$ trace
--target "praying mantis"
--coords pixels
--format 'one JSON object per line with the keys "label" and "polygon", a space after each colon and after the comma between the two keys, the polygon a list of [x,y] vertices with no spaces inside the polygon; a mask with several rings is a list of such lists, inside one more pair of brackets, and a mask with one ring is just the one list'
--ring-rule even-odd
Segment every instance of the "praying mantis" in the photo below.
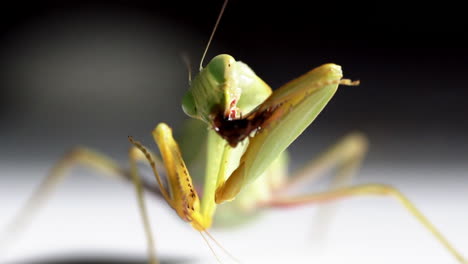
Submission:
{"label": "praying mantis", "polygon": [[[326,202],[352,196],[367,195],[386,195],[394,197],[462,263],[467,262],[406,197],[393,187],[387,185],[373,184],[334,188],[326,192],[301,195],[292,195],[286,191],[333,167],[338,167],[336,178],[348,179],[358,168],[366,152],[367,144],[365,137],[360,134],[352,134],[345,137],[308,166],[304,171],[287,177],[287,148],[315,119],[337,91],[339,85],[355,85],[359,83],[342,78],[341,66],[333,64],[325,64],[305,74],[274,91],[245,64],[224,53],[215,57],[205,66],[191,82],[191,87],[183,99],[183,110],[191,117],[197,120],[191,136],[196,140],[206,142],[206,166],[204,177],[190,174],[183,158],[185,146],[179,146],[172,136],[172,131],[168,124],[160,123],[152,133],[162,155],[162,161],[138,141],[129,136],[132,146],[129,152],[131,166],[128,172],[107,157],[88,149],[75,149],[53,168],[52,172],[30,201],[38,202],[62,179],[68,169],[78,163],[88,165],[110,175],[133,181],[137,194],[148,243],[150,263],[158,263],[154,248],[152,235],[142,191],[150,186],[139,177],[136,162],[148,162],[151,166],[162,197],[179,216],[202,234],[219,220],[235,214],[245,219],[259,208],[267,208]],[[166,170],[167,186],[159,173],[161,162]],[[36,205],[26,206],[26,211],[32,211]],[[216,205],[224,203],[218,210]]]}

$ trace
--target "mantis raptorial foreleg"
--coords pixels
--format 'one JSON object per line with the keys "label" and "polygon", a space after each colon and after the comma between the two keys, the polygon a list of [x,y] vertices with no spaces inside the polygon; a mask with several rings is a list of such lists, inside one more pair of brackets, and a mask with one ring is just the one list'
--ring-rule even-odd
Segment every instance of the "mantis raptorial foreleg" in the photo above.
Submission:
{"label": "mantis raptorial foreleg", "polygon": [[333,201],[339,199],[348,198],[356,196],[368,196],[372,195],[383,196],[390,196],[396,198],[405,209],[423,225],[460,263],[468,263],[463,257],[448,241],[437,229],[413,204],[410,200],[394,187],[388,185],[378,184],[366,184],[349,187],[341,188],[324,192],[288,197],[275,197],[269,202],[264,204],[264,206],[271,207],[271,206],[276,207],[290,206],[313,203],[321,203]]}
{"label": "mantis raptorial foreleg", "polygon": [[131,169],[132,178],[138,194],[140,211],[142,216],[148,243],[148,251],[150,259],[153,263],[158,263],[154,250],[154,242],[145,204],[142,193],[143,191],[138,174],[135,160],[139,157],[143,157],[149,162],[159,186],[162,195],[171,208],[172,207],[183,220],[190,222],[194,228],[200,231],[204,231],[211,222],[211,219],[207,220],[205,216],[201,214],[199,198],[184,162],[178,145],[172,135],[172,130],[165,123],[160,123],[152,132],[154,139],[157,144],[162,156],[167,175],[168,184],[167,189],[163,184],[162,180],[157,170],[153,155],[139,142],[130,137],[129,140],[135,148],[130,151]]}
{"label": "mantis raptorial foreleg", "polygon": [[[227,179],[220,184],[216,190],[215,201],[217,203],[233,200],[245,186],[255,181],[304,130],[307,126],[311,124],[335,93],[339,85],[355,85],[359,83],[346,79],[342,79],[341,69],[338,65],[327,64],[316,68],[276,90],[264,101],[246,116],[238,120],[230,120],[224,116],[217,115],[213,122],[216,132],[226,140],[231,147],[235,147],[245,137],[250,136],[248,146],[241,158],[238,166]],[[387,186],[374,184],[336,189],[321,193],[288,198],[280,198],[276,197],[266,205],[275,206],[289,206],[302,203],[319,202],[350,196],[361,195],[391,195],[397,198],[413,216],[417,218],[456,258],[464,263],[461,256],[437,230],[419,211],[410,201],[394,188]],[[344,162],[338,178],[348,175],[357,168],[358,161],[348,163]],[[327,154],[324,161],[318,161],[319,167],[327,163]],[[298,183],[302,177],[298,177]]]}
{"label": "mantis raptorial foreleg", "polygon": [[[325,64],[310,71],[276,90],[248,116],[242,121],[257,129],[255,136],[250,138],[248,147],[241,159],[238,167],[222,185],[216,189],[216,203],[220,203],[234,199],[243,187],[260,176],[268,167],[307,127],[317,116],[334,94],[340,84],[345,85],[354,85],[359,83],[342,78],[341,66],[332,64]],[[235,146],[233,139],[239,139],[237,134],[234,138],[231,133],[224,133],[222,128],[229,127],[229,122],[220,122],[218,131],[231,145]]]}
{"label": "mantis raptorial foreleg", "polygon": [[[1,236],[2,240],[0,242],[2,248],[8,246],[14,237],[15,233],[20,230],[23,226],[29,222],[36,211],[38,211],[62,181],[69,175],[69,171],[74,167],[78,165],[84,166],[99,171],[98,175],[103,175],[112,178],[127,181],[133,181],[129,172],[118,165],[115,161],[108,157],[92,150],[82,147],[76,147],[70,151],[52,168],[49,174],[40,184],[24,205],[6,228],[6,234]],[[160,194],[159,189],[146,181],[141,181],[141,188],[156,194]],[[133,158],[137,160],[142,160],[145,156],[139,155]]]}

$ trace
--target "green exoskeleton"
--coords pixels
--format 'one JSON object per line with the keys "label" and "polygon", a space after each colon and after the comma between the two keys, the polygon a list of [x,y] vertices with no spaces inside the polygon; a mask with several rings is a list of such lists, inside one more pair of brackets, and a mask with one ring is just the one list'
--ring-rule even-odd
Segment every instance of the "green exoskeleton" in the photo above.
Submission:
{"label": "green exoskeleton", "polygon": [[[98,169],[109,175],[133,181],[135,185],[148,242],[150,263],[158,263],[143,195],[144,189],[151,190],[153,185],[140,179],[137,169],[137,162],[148,161],[154,173],[161,195],[182,220],[189,222],[196,230],[204,232],[214,224],[234,224],[246,221],[258,209],[324,202],[352,196],[371,195],[385,195],[394,197],[461,263],[467,262],[454,248],[403,194],[391,186],[380,184],[370,184],[351,186],[344,186],[359,166],[366,152],[367,142],[363,135],[356,133],[346,136],[299,172],[289,176],[287,172],[288,158],[286,149],[314,120],[331,99],[340,85],[355,85],[359,83],[343,78],[341,67],[335,64],[325,64],[310,71],[274,91],[245,64],[226,54],[215,56],[192,80],[190,88],[184,97],[182,106],[185,113],[196,120],[187,131],[192,141],[180,146],[173,138],[171,127],[164,123],[158,124],[152,133],[162,157],[162,161],[139,142],[129,137],[132,146],[129,153],[131,168],[127,171],[110,159],[91,150],[80,148],[74,150],[57,164],[22,212],[30,214],[54,185],[64,178],[66,170],[78,163]],[[337,168],[336,178],[341,182],[327,192],[295,195],[285,191],[306,181],[311,181],[331,168]],[[193,164],[186,164],[183,155],[191,160],[204,161],[205,170],[198,170],[193,177],[189,170]],[[157,171],[163,162],[167,185]],[[217,204],[225,203],[217,211]],[[202,159],[200,153],[206,154]]]}
{"label": "green exoskeleton", "polygon": [[[169,181],[169,190],[165,190],[161,184],[162,193],[169,204],[176,210],[180,217],[191,222],[195,229],[204,230],[210,227],[217,203],[233,200],[243,188],[265,174],[264,185],[256,187],[264,190],[257,193],[269,193],[270,181],[283,182],[282,168],[278,168],[277,163],[284,164],[284,151],[316,117],[332,97],[340,83],[352,83],[348,80],[342,80],[341,68],[333,64],[324,65],[272,93],[271,89],[244,63],[235,61],[230,55],[217,55],[199,74],[192,82],[192,87],[183,99],[183,109],[191,116],[204,121],[209,128],[207,143],[207,166],[204,180],[202,200],[200,200],[177,144],[173,139],[171,129],[163,122],[152,132],[161,152]],[[258,199],[267,198],[249,195],[253,204],[259,203]],[[132,143],[145,153],[149,153],[142,146],[131,139]],[[152,157],[148,154],[149,161],[153,164]]]}
{"label": "green exoskeleton", "polygon": [[[153,135],[159,147],[168,174],[169,186],[168,191],[160,184],[163,195],[171,207],[197,230],[204,231],[210,227],[216,211],[216,204],[231,201],[232,205],[222,209],[219,219],[228,219],[235,213],[245,216],[259,208],[289,206],[307,203],[318,203],[351,196],[366,195],[387,195],[395,198],[415,217],[463,264],[464,259],[404,195],[391,186],[379,184],[369,184],[337,188],[324,192],[293,196],[284,194],[285,190],[331,167],[339,167],[337,178],[348,179],[360,164],[367,147],[366,139],[361,134],[351,134],[343,139],[313,162],[301,173],[288,177],[286,149],[314,120],[336,92],[339,85],[354,85],[358,83],[342,78],[341,66],[333,64],[325,64],[286,84],[273,92],[247,65],[225,54],[217,56],[197,75],[183,100],[183,109],[189,116],[201,120],[207,128],[206,167],[201,198],[193,187],[192,179],[186,167],[178,146],[173,138],[171,129],[163,123],[156,126]],[[159,182],[161,178],[157,173],[152,156],[142,145],[130,138],[131,142],[143,153],[149,161]]]}

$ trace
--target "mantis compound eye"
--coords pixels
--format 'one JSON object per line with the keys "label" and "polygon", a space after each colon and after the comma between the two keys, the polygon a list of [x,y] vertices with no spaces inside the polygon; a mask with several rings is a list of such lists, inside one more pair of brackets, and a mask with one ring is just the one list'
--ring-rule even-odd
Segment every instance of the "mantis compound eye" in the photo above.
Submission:
{"label": "mantis compound eye", "polygon": [[197,118],[198,115],[196,105],[195,107],[195,103],[192,92],[190,91],[188,91],[184,96],[182,102],[182,108],[185,114],[186,114],[191,117],[196,118]]}

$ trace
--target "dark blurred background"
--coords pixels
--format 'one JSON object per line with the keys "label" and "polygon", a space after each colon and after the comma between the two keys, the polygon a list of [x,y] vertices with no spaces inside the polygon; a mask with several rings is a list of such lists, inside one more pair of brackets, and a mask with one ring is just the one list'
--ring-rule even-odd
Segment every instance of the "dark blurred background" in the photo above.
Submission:
{"label": "dark blurred background", "polygon": [[[410,4],[406,2],[346,3],[319,1],[309,4],[299,1],[231,1],[226,11],[207,58],[220,53],[228,53],[249,65],[274,88],[320,64],[332,62],[342,65],[347,78],[360,79],[363,85],[353,88],[343,87],[310,130],[300,139],[327,145],[332,140],[352,130],[361,130],[369,136],[376,152],[371,158],[377,161],[424,162],[426,156],[450,163],[466,159],[468,123],[466,116],[468,111],[465,77],[467,72],[467,23],[461,7],[444,2]],[[57,152],[70,145],[85,144],[101,148],[121,150],[127,148],[126,135],[146,137],[157,122],[166,121],[177,128],[184,116],[179,106],[181,96],[187,88],[187,73],[179,54],[186,53],[192,60],[195,71],[221,5],[220,1],[195,2],[159,1],[40,1],[26,4],[5,3],[1,12],[0,51],[1,79],[0,114],[2,139],[2,159],[17,159],[13,153],[31,158],[46,157],[46,153]]]}
{"label": "dark blurred background", "polygon": [[[407,1],[378,1],[371,3],[349,1],[343,4],[335,1],[246,1],[234,0],[229,3],[204,64],[216,54],[227,53],[248,64],[261,77],[274,88],[323,63],[333,62],[342,65],[346,78],[360,79],[362,84],[357,87],[342,87],[317,120],[292,147],[294,168],[307,161],[316,153],[347,133],[357,130],[364,132],[370,139],[371,147],[359,181],[383,181],[402,186],[409,183],[426,190],[428,196],[443,197],[437,190],[450,193],[455,185],[465,192],[468,185],[467,165],[468,155],[468,92],[466,79],[468,74],[468,23],[464,7],[449,1],[411,3]],[[158,122],[166,122],[179,131],[185,118],[180,106],[181,97],[188,88],[187,71],[179,54],[186,53],[191,59],[195,71],[222,4],[218,1],[42,1],[27,3],[12,1],[2,4],[0,19],[0,172],[1,188],[32,186],[66,150],[78,144],[93,147],[125,163],[128,146],[127,136],[131,135],[151,146],[151,131]],[[31,168],[26,172],[17,170]]]}

